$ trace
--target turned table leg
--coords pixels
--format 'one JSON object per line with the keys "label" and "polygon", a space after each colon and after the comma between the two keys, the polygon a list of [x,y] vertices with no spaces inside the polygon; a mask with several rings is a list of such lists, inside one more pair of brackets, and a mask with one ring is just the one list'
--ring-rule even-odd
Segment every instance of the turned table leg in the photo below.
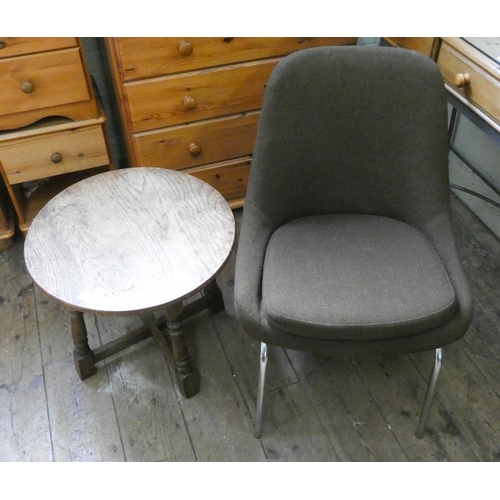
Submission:
{"label": "turned table leg", "polygon": [[93,353],[88,344],[88,339],[87,332],[82,312],[70,310],[71,330],[74,346],[74,350],[73,352],[76,370],[81,380],[83,380],[95,374],[97,370]]}
{"label": "turned table leg", "polygon": [[183,310],[182,303],[167,307],[166,314],[166,322],[167,330],[171,343],[172,352],[175,363],[175,369],[177,382],[179,389],[185,398],[191,398],[199,392],[200,380],[199,373],[193,369],[191,363],[183,330],[181,316]]}
{"label": "turned table leg", "polygon": [[[156,322],[152,314],[148,313],[140,315],[145,326],[149,328],[158,345],[162,350],[167,360],[174,363],[177,385],[180,391],[185,398],[190,398],[198,394],[200,387],[200,375],[193,367],[191,363],[183,331],[182,324],[183,307],[182,303],[167,306],[165,316],[160,322]],[[166,333],[159,328],[166,328]]]}
{"label": "turned table leg", "polygon": [[222,292],[221,291],[215,280],[210,283],[202,290],[202,294],[205,298],[207,300],[208,308],[212,313],[217,313],[223,311],[225,308]]}

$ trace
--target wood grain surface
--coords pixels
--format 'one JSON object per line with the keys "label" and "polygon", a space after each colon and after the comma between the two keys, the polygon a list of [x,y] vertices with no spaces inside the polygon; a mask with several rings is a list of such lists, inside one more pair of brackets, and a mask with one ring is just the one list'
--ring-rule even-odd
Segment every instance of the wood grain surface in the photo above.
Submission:
{"label": "wood grain surface", "polygon": [[69,187],[49,202],[33,221],[25,242],[25,257],[27,268],[36,284],[48,294],[71,308],[89,312],[117,314],[136,313],[158,309],[187,297],[201,289],[216,276],[230,255],[235,240],[235,227],[233,214],[221,194],[204,182],[187,174],[159,168],[135,168],[112,171],[97,175]]}

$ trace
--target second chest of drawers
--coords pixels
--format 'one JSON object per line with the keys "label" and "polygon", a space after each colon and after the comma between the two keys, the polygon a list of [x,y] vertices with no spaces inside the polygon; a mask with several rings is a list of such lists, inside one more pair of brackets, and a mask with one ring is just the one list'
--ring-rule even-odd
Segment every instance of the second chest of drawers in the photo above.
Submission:
{"label": "second chest of drawers", "polygon": [[443,38],[437,61],[444,79],[448,86],[449,91],[454,93],[485,120],[492,124],[498,132],[500,121],[500,63],[495,62],[463,39],[459,38]]}

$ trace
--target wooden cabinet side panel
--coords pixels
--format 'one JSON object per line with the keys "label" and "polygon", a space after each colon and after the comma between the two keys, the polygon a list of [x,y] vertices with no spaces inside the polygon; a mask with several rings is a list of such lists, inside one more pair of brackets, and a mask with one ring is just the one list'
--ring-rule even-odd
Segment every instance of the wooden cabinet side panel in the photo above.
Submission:
{"label": "wooden cabinet side panel", "polygon": [[0,162],[0,251],[4,251],[8,249],[13,245],[14,241],[15,230],[13,212],[8,201],[8,190],[4,189],[3,170]]}
{"label": "wooden cabinet side panel", "polygon": [[99,108],[97,101],[99,97],[97,87],[92,78],[89,69],[83,45],[81,38],[76,39],[79,50],[80,61],[87,86],[89,97],[90,95],[91,110],[85,118],[87,119],[92,118],[98,118],[102,114],[104,115]]}

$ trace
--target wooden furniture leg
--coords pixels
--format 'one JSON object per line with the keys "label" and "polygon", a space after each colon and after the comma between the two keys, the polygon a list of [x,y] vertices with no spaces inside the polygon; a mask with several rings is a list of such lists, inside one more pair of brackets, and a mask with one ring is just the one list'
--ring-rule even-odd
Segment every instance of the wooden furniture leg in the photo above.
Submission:
{"label": "wooden furniture leg", "polygon": [[83,380],[95,374],[97,370],[95,363],[94,355],[89,346],[87,332],[82,312],[70,310],[71,330],[74,346],[74,350],[73,352],[76,370],[81,380]]}
{"label": "wooden furniture leg", "polygon": [[202,296],[203,295],[207,301],[207,306],[209,310],[213,313],[217,313],[223,311],[225,307],[221,290],[214,279],[212,282],[208,284],[202,292]]}
{"label": "wooden furniture leg", "polygon": [[200,377],[198,372],[193,369],[190,359],[185,338],[183,332],[181,315],[183,311],[182,302],[173,306],[168,307],[166,311],[166,325],[171,344],[173,357],[175,362],[175,367],[177,382],[179,389],[185,398],[191,398],[199,392],[200,386]]}
{"label": "wooden furniture leg", "polygon": [[14,238],[15,232],[13,212],[11,208],[11,204],[7,201],[7,191],[0,175],[0,251],[5,251],[12,247],[14,243]]}
{"label": "wooden furniture leg", "polygon": [[[198,394],[200,387],[200,376],[197,370],[194,369],[191,363],[182,327],[182,322],[184,315],[184,311],[182,303],[178,303],[167,307],[165,317],[156,322],[152,314],[144,314],[140,316],[144,324],[152,333],[157,343],[162,350],[167,360],[174,363],[177,384],[180,391],[184,397],[188,399]],[[160,328],[166,327],[166,335]]]}
{"label": "wooden furniture leg", "polygon": [[[213,313],[222,312],[225,308],[222,292],[214,279],[201,293],[202,297],[184,307],[181,302],[167,307],[165,315],[156,322],[151,314],[140,314],[144,326],[102,346],[92,351],[89,346],[87,332],[82,312],[70,310],[72,336],[74,344],[74,357],[76,369],[81,381],[95,374],[97,370],[96,364],[130,346],[147,338],[152,334],[166,357],[174,362],[178,387],[185,398],[190,398],[196,395],[200,389],[200,376],[191,363],[182,327],[183,320],[205,309],[209,310]],[[161,330],[166,329],[166,334]]]}

